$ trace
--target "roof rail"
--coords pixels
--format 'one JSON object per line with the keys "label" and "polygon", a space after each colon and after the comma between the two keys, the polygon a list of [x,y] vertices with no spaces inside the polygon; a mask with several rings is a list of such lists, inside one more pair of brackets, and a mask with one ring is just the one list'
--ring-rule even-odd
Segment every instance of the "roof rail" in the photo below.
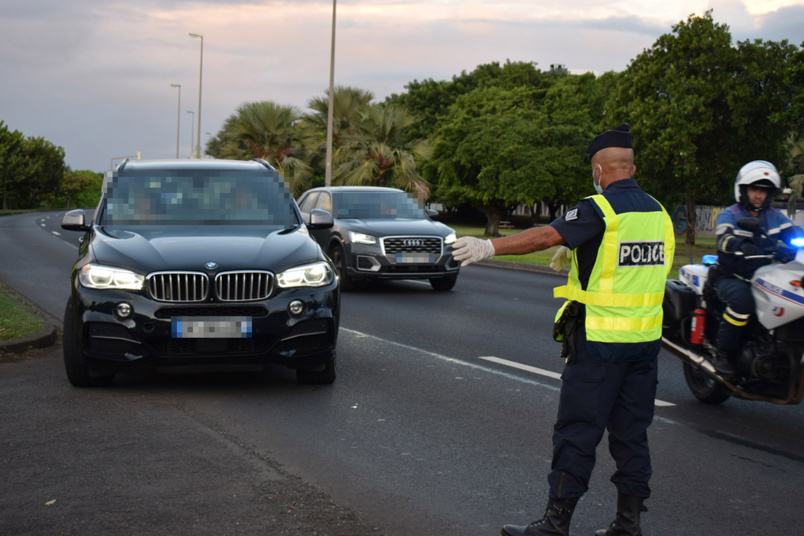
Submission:
{"label": "roof rail", "polygon": [[275,171],[277,171],[270,163],[263,159],[259,158],[254,158],[251,160],[259,163],[266,167],[270,170]]}

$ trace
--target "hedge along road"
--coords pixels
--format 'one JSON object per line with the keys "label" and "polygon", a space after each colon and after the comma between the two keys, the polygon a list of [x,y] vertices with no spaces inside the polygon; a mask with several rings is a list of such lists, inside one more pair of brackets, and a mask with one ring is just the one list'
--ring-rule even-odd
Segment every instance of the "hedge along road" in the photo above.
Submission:
{"label": "hedge along road", "polygon": [[[540,516],[547,496],[545,478],[550,462],[550,436],[556,408],[561,363],[549,332],[556,306],[551,290],[559,281],[555,276],[475,266],[463,270],[452,293],[434,293],[426,283],[401,282],[344,294],[338,380],[330,387],[300,387],[286,371],[276,369],[259,378],[241,376],[120,378],[110,390],[79,390],[68,387],[56,355],[49,362],[13,363],[16,382],[5,382],[3,398],[27,401],[26,425],[3,418],[4,437],[48,446],[48,436],[57,438],[60,453],[68,453],[59,473],[70,485],[64,492],[62,519],[75,522],[104,496],[106,511],[125,511],[128,529],[180,530],[191,516],[207,516],[220,523],[230,522],[203,498],[238,494],[244,515],[255,519],[284,486],[271,487],[276,477],[317,486],[342,509],[365,521],[352,531],[320,530],[332,534],[496,534],[503,522],[527,522]],[[796,497],[802,477],[802,409],[732,401],[717,409],[701,405],[686,392],[678,360],[661,355],[658,415],[650,434],[654,457],[654,495],[643,518],[646,533],[669,535],[794,533],[799,528]],[[613,469],[603,443],[591,489],[577,510],[572,533],[590,533],[609,524],[614,511],[614,489],[606,480]],[[54,485],[53,476],[15,469],[11,478],[31,501],[13,505],[18,518],[33,519],[46,508],[32,499],[44,484]],[[18,257],[36,263],[40,251],[57,250],[59,213],[42,223],[32,216],[26,225],[39,232],[37,248],[16,250]],[[128,482],[122,490],[100,486],[87,473],[99,470],[105,482]],[[70,270],[75,250],[48,277]],[[0,239],[7,240],[7,223],[0,217]],[[181,466],[181,453],[194,460],[190,466]],[[205,452],[211,452],[209,472],[205,475]],[[160,509],[150,497],[163,492]],[[86,439],[93,425],[105,430]],[[216,464],[228,462],[232,466],[222,472]],[[0,276],[6,280],[4,255]],[[64,300],[53,311],[61,315]]]}

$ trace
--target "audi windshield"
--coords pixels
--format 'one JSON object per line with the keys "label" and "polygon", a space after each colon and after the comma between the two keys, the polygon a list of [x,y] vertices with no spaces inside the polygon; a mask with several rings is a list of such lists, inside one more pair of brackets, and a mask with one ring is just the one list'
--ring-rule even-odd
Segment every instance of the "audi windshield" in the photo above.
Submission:
{"label": "audi windshield", "polygon": [[344,219],[376,219],[399,220],[426,219],[423,208],[414,198],[403,192],[388,191],[374,192],[356,191],[358,192],[334,192],[336,211],[334,217]]}

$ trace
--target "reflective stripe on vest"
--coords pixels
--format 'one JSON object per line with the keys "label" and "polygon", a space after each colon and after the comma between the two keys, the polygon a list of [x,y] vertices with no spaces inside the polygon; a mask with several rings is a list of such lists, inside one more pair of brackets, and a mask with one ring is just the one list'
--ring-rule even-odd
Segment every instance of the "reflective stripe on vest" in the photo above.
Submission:
{"label": "reflective stripe on vest", "polygon": [[583,290],[579,280],[577,250],[573,250],[571,267],[567,285],[554,289],[554,297],[564,298],[586,304],[586,316],[585,323],[587,340],[614,343],[632,343],[653,341],[661,337],[662,309],[665,281],[671,267],[675,245],[672,222],[664,209],[653,212],[627,212],[617,215],[603,195],[596,195],[588,198],[600,208],[606,226],[586,290]]}

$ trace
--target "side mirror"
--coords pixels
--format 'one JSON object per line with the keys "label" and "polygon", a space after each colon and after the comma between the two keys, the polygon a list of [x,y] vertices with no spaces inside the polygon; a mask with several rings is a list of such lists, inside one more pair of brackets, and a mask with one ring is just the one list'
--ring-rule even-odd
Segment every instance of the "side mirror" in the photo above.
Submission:
{"label": "side mirror", "polygon": [[83,210],[80,209],[67,212],[64,216],[61,225],[62,229],[70,231],[87,231],[91,228],[85,222],[85,214]]}
{"label": "side mirror", "polygon": [[305,217],[305,222],[311,230],[320,229],[327,229],[333,227],[334,223],[332,216],[328,211],[321,209],[312,209],[309,215],[309,220]]}
{"label": "side mirror", "polygon": [[758,218],[750,217],[745,217],[747,218],[742,218],[737,221],[737,225],[741,228],[752,232],[753,233],[761,233],[762,231],[761,225]]}
{"label": "side mirror", "polygon": [[428,217],[433,218],[437,217],[439,213],[437,210],[431,209],[425,209],[425,212]]}

